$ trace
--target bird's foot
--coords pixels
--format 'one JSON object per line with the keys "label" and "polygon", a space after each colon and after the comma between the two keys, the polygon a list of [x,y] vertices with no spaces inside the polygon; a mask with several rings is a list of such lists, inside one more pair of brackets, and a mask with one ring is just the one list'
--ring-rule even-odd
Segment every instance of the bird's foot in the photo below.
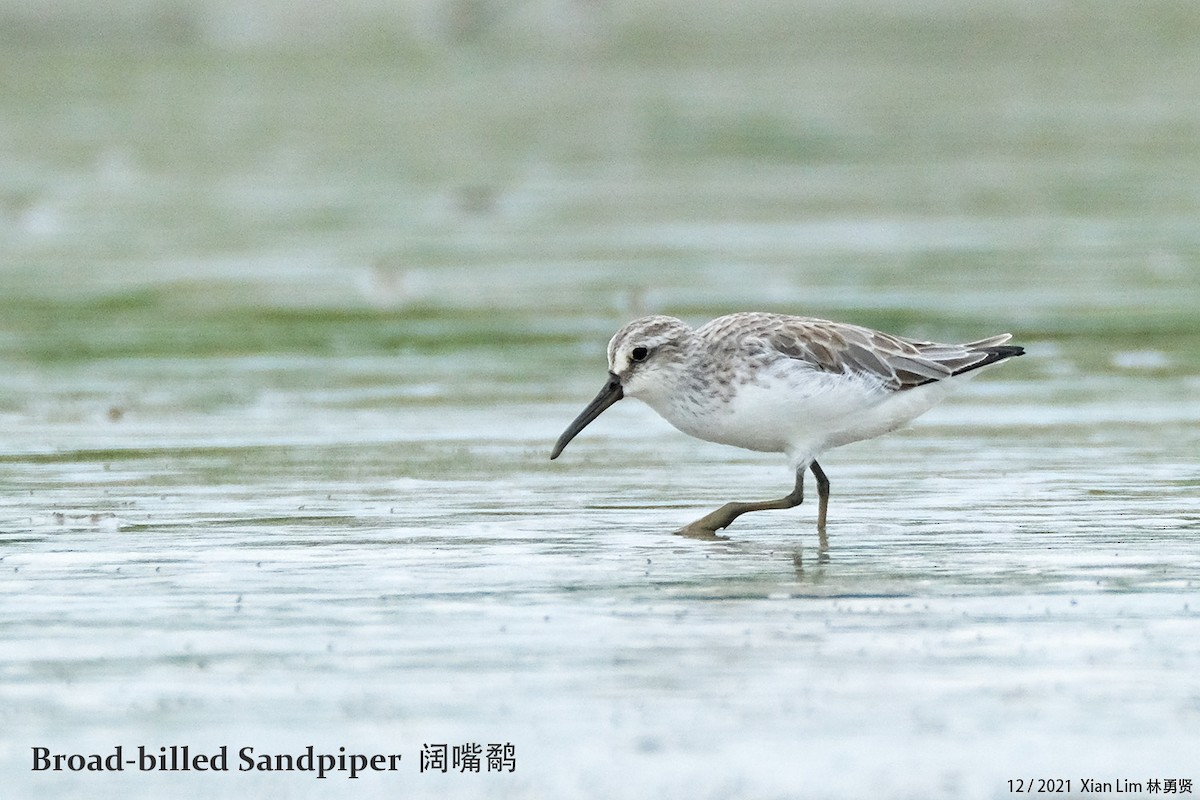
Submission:
{"label": "bird's foot", "polygon": [[716,531],[719,529],[706,525],[701,525],[699,520],[674,531],[674,535],[701,540],[716,541],[728,541],[730,537],[719,535]]}
{"label": "bird's foot", "polygon": [[704,540],[728,540],[728,537],[717,534],[717,531],[728,526],[733,520],[723,507],[675,531],[675,535]]}

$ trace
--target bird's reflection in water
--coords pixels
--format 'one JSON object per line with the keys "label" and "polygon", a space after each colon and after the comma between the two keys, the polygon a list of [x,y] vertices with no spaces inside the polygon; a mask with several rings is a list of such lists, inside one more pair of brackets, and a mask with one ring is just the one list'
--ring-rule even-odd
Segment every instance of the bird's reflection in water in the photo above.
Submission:
{"label": "bird's reflection in water", "polygon": [[[806,563],[804,547],[801,546],[789,551],[795,576],[798,583],[819,581],[823,576],[825,567],[830,561],[829,539],[825,530],[821,528],[819,532],[818,546],[814,560],[810,552]],[[684,531],[673,531],[674,535],[693,540],[731,545],[738,545],[739,541],[725,535],[709,531]]]}
{"label": "bird's reflection in water", "polygon": [[809,562],[807,571],[804,560],[804,551],[802,547],[795,549],[792,553],[792,560],[794,572],[797,582],[803,582],[818,579],[823,575],[823,567],[830,562],[829,549],[829,543],[826,531],[822,528],[819,532],[819,538],[815,564]]}

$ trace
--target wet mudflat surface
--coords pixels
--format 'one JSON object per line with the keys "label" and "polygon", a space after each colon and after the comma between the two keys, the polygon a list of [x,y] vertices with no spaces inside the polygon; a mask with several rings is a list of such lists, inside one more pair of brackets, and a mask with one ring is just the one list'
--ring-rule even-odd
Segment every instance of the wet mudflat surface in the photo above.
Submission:
{"label": "wet mudflat surface", "polygon": [[[1192,778],[1200,728],[1200,369],[1196,83],[1177,77],[1196,61],[1182,24],[1155,5],[1118,22],[1139,35],[1123,49],[1098,47],[1109,29],[999,12],[991,23],[932,8],[867,29],[897,60],[841,50],[862,33],[828,15],[813,54],[763,64],[743,31],[725,33],[734,63],[702,68],[684,52],[598,51],[532,64],[503,49],[400,61],[371,44],[316,56],[308,47],[70,48],[4,56],[28,78],[6,104],[0,362],[0,758],[7,796],[220,797],[1003,797],[1016,778],[1131,780]],[[983,375],[907,430],[822,457],[833,487],[827,548],[818,542],[814,505],[742,517],[719,543],[680,539],[670,531],[728,500],[778,496],[791,485],[783,460],[692,441],[634,402],[618,403],[551,464],[551,443],[602,383],[607,336],[638,313],[669,312],[696,322],[746,308],[821,315],[923,337],[966,340],[1010,329],[1029,355]],[[230,752],[230,773],[34,774],[30,747],[85,753],[177,744]],[[403,753],[401,771],[360,777],[238,772],[237,749],[300,754],[310,744],[319,752]],[[1083,77],[1065,82],[1052,46],[1006,39],[976,59],[928,48],[941,24],[985,42],[1007,30],[1074,30]],[[516,772],[420,773],[423,744],[513,743]],[[437,139],[475,157],[466,164],[429,143]],[[1114,58],[1121,77],[1097,78]]]}

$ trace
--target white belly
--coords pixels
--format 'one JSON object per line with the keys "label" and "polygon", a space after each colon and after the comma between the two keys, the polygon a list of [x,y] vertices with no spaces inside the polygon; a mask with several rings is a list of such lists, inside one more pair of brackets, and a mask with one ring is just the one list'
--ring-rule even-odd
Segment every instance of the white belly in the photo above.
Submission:
{"label": "white belly", "polygon": [[869,378],[810,372],[802,376],[773,376],[768,380],[740,386],[731,399],[703,404],[677,402],[678,395],[646,399],[649,404],[662,416],[681,431],[701,439],[756,451],[787,453],[794,467],[807,463],[824,450],[884,434],[905,425],[947,396],[966,375],[898,392],[888,390]]}

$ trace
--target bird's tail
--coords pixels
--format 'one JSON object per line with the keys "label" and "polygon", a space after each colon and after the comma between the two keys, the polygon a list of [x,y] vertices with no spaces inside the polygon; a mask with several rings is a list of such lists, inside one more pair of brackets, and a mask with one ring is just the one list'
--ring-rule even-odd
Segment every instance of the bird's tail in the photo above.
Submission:
{"label": "bird's tail", "polygon": [[1011,339],[1011,334],[1003,334],[998,336],[963,345],[975,352],[985,354],[985,357],[963,368],[952,373],[952,375],[960,375],[1011,358],[1020,356],[1025,354],[1025,350],[1022,346],[1000,344]]}

